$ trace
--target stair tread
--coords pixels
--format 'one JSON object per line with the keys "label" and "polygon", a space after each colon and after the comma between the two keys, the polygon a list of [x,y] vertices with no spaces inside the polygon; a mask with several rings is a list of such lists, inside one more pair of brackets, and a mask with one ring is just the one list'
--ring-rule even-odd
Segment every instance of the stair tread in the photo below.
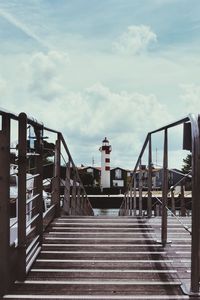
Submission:
{"label": "stair tread", "polygon": [[[154,222],[144,218],[128,217],[71,217],[63,217],[55,219],[50,225],[44,235],[42,250],[33,265],[25,282],[19,282],[15,284],[11,294],[6,296],[19,297],[21,294],[21,299],[39,299],[40,295],[42,299],[57,299],[78,299],[190,299],[184,296],[180,287],[182,282],[179,278],[187,278],[190,262],[190,254],[187,242],[188,238],[174,222],[169,230],[171,239],[175,241],[181,255],[179,258],[177,248],[172,247],[166,252],[162,245],[157,243],[160,224],[160,220]],[[177,270],[178,270],[180,277],[178,277]],[[187,248],[183,248],[185,244]]]}

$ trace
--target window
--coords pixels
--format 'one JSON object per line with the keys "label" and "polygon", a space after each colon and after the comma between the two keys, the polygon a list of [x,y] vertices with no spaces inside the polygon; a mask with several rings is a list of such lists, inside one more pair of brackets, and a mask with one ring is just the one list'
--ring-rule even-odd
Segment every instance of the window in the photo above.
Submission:
{"label": "window", "polygon": [[115,172],[115,178],[117,179],[121,179],[122,177],[122,171],[120,169],[116,169]]}
{"label": "window", "polygon": [[106,171],[109,171],[110,169],[109,165],[108,167],[107,165],[105,168]]}
{"label": "window", "polygon": [[110,158],[106,158],[105,161],[107,163],[111,162],[110,161]]}
{"label": "window", "polygon": [[93,174],[93,169],[92,168],[88,168],[87,171],[87,173]]}

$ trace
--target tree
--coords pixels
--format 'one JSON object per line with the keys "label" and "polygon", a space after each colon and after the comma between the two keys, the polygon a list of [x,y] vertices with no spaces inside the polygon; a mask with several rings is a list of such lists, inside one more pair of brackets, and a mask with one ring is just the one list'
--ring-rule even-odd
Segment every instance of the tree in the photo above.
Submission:
{"label": "tree", "polygon": [[184,160],[183,158],[183,162],[182,171],[184,173],[189,173],[191,171],[192,163],[192,155],[190,154],[188,154]]}

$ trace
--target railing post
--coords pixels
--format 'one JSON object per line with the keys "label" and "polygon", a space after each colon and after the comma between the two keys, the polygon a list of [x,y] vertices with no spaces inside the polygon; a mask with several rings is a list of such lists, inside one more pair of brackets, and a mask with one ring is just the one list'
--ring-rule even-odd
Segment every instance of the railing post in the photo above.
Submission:
{"label": "railing post", "polygon": [[66,176],[65,181],[64,198],[63,209],[66,214],[69,215],[70,215],[70,160],[66,165]]}
{"label": "railing post", "polygon": [[171,209],[173,214],[176,215],[175,199],[174,194],[174,190],[171,190]]}
{"label": "railing post", "polygon": [[164,131],[164,146],[163,165],[163,169],[162,188],[162,225],[161,240],[163,247],[166,245],[167,241],[167,203],[168,185],[168,132],[166,128]]}
{"label": "railing post", "polygon": [[132,216],[133,210],[133,203],[132,190],[132,183],[131,181],[130,188],[130,216]]}
{"label": "railing post", "polygon": [[8,115],[2,115],[2,128],[0,132],[0,196],[0,255],[0,296],[6,293],[9,287],[10,283],[10,252],[10,219],[9,200],[10,196],[9,192],[10,184],[10,119]]}
{"label": "railing post", "polygon": [[130,213],[130,197],[129,190],[128,188],[127,195],[127,214],[129,217]]}
{"label": "railing post", "polygon": [[36,168],[35,173],[38,174],[39,174],[39,176],[35,178],[35,194],[39,194],[38,198],[36,199],[37,207],[37,212],[39,215],[38,222],[37,220],[36,227],[37,233],[40,237],[40,244],[42,244],[43,234],[43,141],[42,137],[43,131],[42,127],[37,127],[35,128],[36,142],[37,140],[36,147],[36,153],[40,155],[36,155]]}
{"label": "railing post", "polygon": [[182,181],[181,184],[181,192],[180,201],[180,205],[181,209],[180,207],[181,215],[182,216],[186,216],[186,211],[184,193],[184,186]]}
{"label": "railing post", "polygon": [[81,214],[84,215],[84,191],[82,187],[81,192]]}
{"label": "railing post", "polygon": [[134,173],[134,178],[133,176],[134,184],[134,193],[133,206],[134,216],[136,216],[137,210],[137,198],[136,191],[137,193],[136,188],[137,184],[136,179],[136,173]]}
{"label": "railing post", "polygon": [[54,175],[52,187],[53,192],[52,197],[52,204],[55,204],[56,206],[56,217],[59,217],[60,215],[60,160],[61,162],[60,155],[61,146],[60,143],[60,134],[58,134],[58,139],[56,140],[55,151],[55,160],[54,171]]}
{"label": "railing post", "polygon": [[152,215],[152,146],[151,135],[149,135],[149,144],[148,161],[148,194],[147,211],[147,216],[150,218]]}
{"label": "railing post", "polygon": [[79,185],[77,187],[77,201],[76,210],[76,214],[80,215],[81,211],[81,207],[80,196],[81,192],[80,183],[79,181]]}
{"label": "railing post", "polygon": [[24,280],[26,275],[26,176],[27,160],[26,156],[27,150],[27,117],[25,113],[20,113],[19,118],[19,135],[18,158],[18,280]]}
{"label": "railing post", "polygon": [[[199,294],[200,270],[200,227],[200,203],[199,199],[200,191],[200,139],[199,135],[200,131],[200,117],[198,117],[198,128],[194,128],[192,125],[192,238],[191,261],[191,294]],[[194,119],[193,124],[194,126]]]}
{"label": "railing post", "polygon": [[139,216],[142,216],[142,186],[143,188],[142,173],[141,164],[140,162],[139,173]]}
{"label": "railing post", "polygon": [[124,201],[123,199],[124,203],[124,215],[126,215],[127,211],[127,204],[126,191],[124,194]]}
{"label": "railing post", "polygon": [[74,215],[76,214],[76,201],[77,203],[76,198],[76,177],[74,173],[73,181],[72,192],[71,207],[71,214]]}

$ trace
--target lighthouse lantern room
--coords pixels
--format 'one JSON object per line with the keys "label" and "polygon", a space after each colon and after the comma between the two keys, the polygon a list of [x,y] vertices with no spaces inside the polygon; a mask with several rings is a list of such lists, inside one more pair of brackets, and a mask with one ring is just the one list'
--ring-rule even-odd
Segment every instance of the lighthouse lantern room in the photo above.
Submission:
{"label": "lighthouse lantern room", "polygon": [[101,154],[101,188],[110,188],[110,154],[112,150],[111,146],[109,143],[108,139],[105,137],[106,138],[102,141],[102,145],[99,150],[100,150]]}

